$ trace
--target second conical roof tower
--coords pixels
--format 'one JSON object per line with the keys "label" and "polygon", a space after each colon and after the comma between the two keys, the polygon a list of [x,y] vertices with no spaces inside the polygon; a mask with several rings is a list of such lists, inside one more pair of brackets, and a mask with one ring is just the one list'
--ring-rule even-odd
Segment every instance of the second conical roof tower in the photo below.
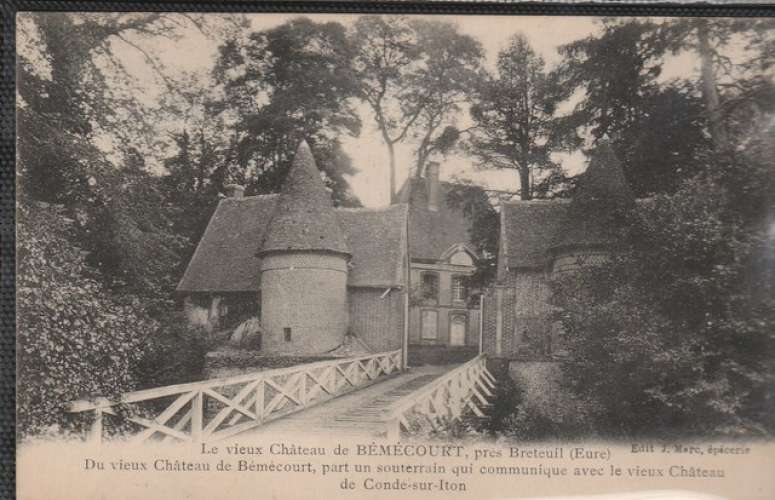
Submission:
{"label": "second conical roof tower", "polygon": [[626,180],[621,165],[612,148],[607,142],[602,142],[594,151],[587,169],[580,178],[578,187],[568,209],[568,215],[555,241],[554,247],[609,245],[618,239],[617,229],[621,222],[621,217],[635,202]]}

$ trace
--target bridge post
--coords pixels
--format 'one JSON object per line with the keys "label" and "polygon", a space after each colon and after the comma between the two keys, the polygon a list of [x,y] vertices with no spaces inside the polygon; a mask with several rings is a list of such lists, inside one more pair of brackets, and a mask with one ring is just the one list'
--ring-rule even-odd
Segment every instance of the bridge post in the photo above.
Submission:
{"label": "bridge post", "polygon": [[203,393],[200,389],[192,399],[191,408],[191,432],[192,442],[199,443],[203,441],[202,437],[203,423],[203,414],[204,410],[203,405],[203,400],[204,398]]}
{"label": "bridge post", "polygon": [[307,374],[304,370],[301,374],[301,379],[299,383],[299,394],[300,398],[299,399],[303,407],[307,407]]}
{"label": "bridge post", "polygon": [[258,423],[263,423],[264,418],[265,400],[265,383],[262,378],[257,385],[255,391],[256,391],[255,402],[254,406],[257,419]]}
{"label": "bridge post", "polygon": [[392,440],[399,440],[401,435],[401,426],[399,418],[396,417],[391,419],[386,422],[387,432],[387,436],[386,434],[387,439]]}
{"label": "bridge post", "polygon": [[94,421],[93,421],[89,432],[88,441],[92,444],[97,446],[101,445],[102,440],[103,426],[103,410],[100,408],[95,408],[94,411]]}

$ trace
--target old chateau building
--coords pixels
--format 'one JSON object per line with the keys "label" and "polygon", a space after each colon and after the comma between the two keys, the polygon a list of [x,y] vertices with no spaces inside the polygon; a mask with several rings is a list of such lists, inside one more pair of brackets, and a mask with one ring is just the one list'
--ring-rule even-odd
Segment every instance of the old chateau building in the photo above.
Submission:
{"label": "old chateau building", "polygon": [[460,209],[449,205],[446,198],[453,184],[439,181],[439,164],[431,162],[427,165],[425,178],[410,177],[397,193],[396,202],[409,206],[408,223],[408,251],[410,268],[409,353],[411,362],[459,361],[478,353],[480,325],[479,302],[470,297],[464,279],[474,272],[477,255],[475,247],[469,240],[469,222]]}
{"label": "old chateau building", "polygon": [[334,208],[307,143],[301,143],[280,193],[246,197],[238,185],[219,203],[177,289],[184,296],[187,321],[210,330],[229,328],[250,317],[259,317],[262,329],[261,351],[270,355],[326,355],[354,338],[369,352],[403,349],[411,364],[460,361],[483,351],[494,357],[545,356],[557,351],[557,327],[551,319],[551,280],[588,263],[605,263],[614,242],[605,214],[613,207],[632,202],[620,167],[609,147],[600,147],[580,181],[576,196],[571,200],[512,201],[501,205],[497,282],[480,297],[471,297],[464,278],[474,272],[478,256],[469,237],[469,222],[460,209],[452,208],[446,200],[451,184],[439,181],[439,164],[429,164],[425,178],[409,178],[397,194],[394,205],[380,209]]}
{"label": "old chateau building", "polygon": [[562,350],[559,340],[559,327],[552,319],[551,280],[566,276],[585,265],[604,265],[617,242],[613,214],[633,202],[620,164],[609,146],[604,143],[595,151],[585,172],[580,178],[574,197],[570,200],[563,199],[514,201],[503,203],[501,210],[497,280],[484,299],[483,350],[492,356],[512,359],[521,357],[538,358],[560,354]]}
{"label": "old chateau building", "polygon": [[322,355],[344,344],[347,333],[354,334],[367,348],[376,352],[398,349],[404,345],[408,286],[407,229],[408,209],[406,205],[396,205],[380,210],[334,208],[307,144],[303,142],[299,147],[280,194],[244,197],[241,189],[219,203],[177,289],[185,298],[185,308],[189,322],[212,329],[229,327],[250,316],[259,316],[263,331],[260,349],[268,354]]}

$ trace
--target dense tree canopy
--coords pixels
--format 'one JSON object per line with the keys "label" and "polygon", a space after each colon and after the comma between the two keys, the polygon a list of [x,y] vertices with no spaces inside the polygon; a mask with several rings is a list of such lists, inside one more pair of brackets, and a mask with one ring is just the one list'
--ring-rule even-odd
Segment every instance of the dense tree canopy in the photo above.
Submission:
{"label": "dense tree canopy", "polygon": [[[113,43],[135,44],[131,37],[175,36],[170,19],[161,14],[108,16],[39,13],[30,15],[29,35],[37,51],[27,48],[18,59],[20,106],[18,116],[18,167],[22,201],[37,200],[62,204],[76,224],[74,236],[87,254],[87,262],[99,270],[104,283],[118,292],[138,294],[158,303],[159,309],[168,305],[176,275],[169,271],[179,268],[179,253],[186,243],[170,230],[165,200],[158,186],[159,178],[147,169],[143,151],[148,139],[151,119],[158,111],[131,94],[134,85],[113,48]],[[108,151],[103,145],[106,141],[112,143]],[[77,40],[68,40],[77,32]]]}
{"label": "dense tree canopy", "polygon": [[562,120],[556,116],[557,90],[547,76],[543,59],[534,52],[524,35],[516,35],[510,39],[509,45],[497,55],[497,75],[489,75],[483,79],[474,93],[474,102],[470,110],[474,125],[467,148],[479,168],[513,169],[519,173],[521,199],[528,200],[533,197],[537,180],[560,174],[560,166],[552,158],[550,154],[569,149],[574,145],[572,138],[564,138],[561,126]]}
{"label": "dense tree canopy", "polygon": [[675,189],[679,181],[696,173],[699,167],[699,155],[709,144],[705,131],[707,120],[695,82],[677,81],[660,84],[658,79],[662,71],[668,44],[657,36],[659,26],[650,21],[634,20],[621,21],[607,20],[602,23],[602,32],[561,47],[564,60],[555,71],[559,86],[569,97],[579,90],[585,92],[564,124],[581,134],[589,133],[594,141],[606,136],[621,159],[625,173],[636,196],[646,196]]}
{"label": "dense tree canopy", "polygon": [[362,123],[350,100],[356,93],[356,80],[351,64],[353,56],[342,25],[336,22],[318,23],[300,17],[270,30],[250,34],[246,40],[230,40],[222,46],[214,71],[215,81],[223,86],[225,97],[215,106],[239,116],[236,126],[238,163],[250,193],[275,193],[281,185],[299,142],[305,138],[314,150],[319,167],[326,175],[326,182],[333,191],[335,203],[345,205],[359,205],[344,176],[355,174],[355,168],[342,149],[339,137],[343,134],[358,135]]}
{"label": "dense tree canopy", "polygon": [[22,435],[40,433],[65,422],[64,407],[69,401],[97,394],[112,397],[134,388],[134,365],[141,358],[143,342],[154,332],[155,323],[148,319],[139,301],[128,297],[119,298],[104,287],[92,268],[84,262],[83,251],[72,243],[73,221],[64,215],[59,207],[36,204],[32,207],[22,206],[17,214],[17,257],[19,263],[17,285],[18,384],[17,401],[19,430]]}
{"label": "dense tree canopy", "polygon": [[772,153],[773,131],[771,125],[732,163],[709,164],[704,172],[683,182],[675,193],[659,195],[638,205],[621,228],[620,238],[626,245],[608,264],[560,279],[555,284],[558,314],[573,361],[565,365],[568,382],[595,410],[596,432],[626,436],[649,435],[767,434],[775,430],[771,389],[775,376],[773,368],[775,311],[774,241],[767,228],[773,205],[773,168],[767,158]]}
{"label": "dense tree canopy", "polygon": [[470,36],[460,33],[457,26],[448,22],[413,20],[407,17],[363,16],[355,22],[351,35],[351,41],[355,55],[354,65],[359,85],[359,95],[370,107],[389,156],[390,182],[390,201],[396,195],[396,170],[395,145],[411,139],[415,140],[415,163],[412,168],[416,177],[422,176],[426,162],[437,154],[446,154],[455,146],[460,134],[456,122],[464,104],[470,100],[470,91],[478,80],[484,54],[480,44]]}
{"label": "dense tree canopy", "polygon": [[457,117],[469,101],[471,89],[475,87],[479,79],[484,56],[481,44],[473,38],[459,32],[457,26],[451,23],[419,20],[411,22],[417,35],[417,43],[423,50],[423,70],[410,77],[414,91],[409,98],[422,108],[417,119],[413,134],[416,141],[414,174],[417,178],[423,175],[426,163],[435,155],[445,155],[454,147],[460,135],[457,122]]}
{"label": "dense tree canopy", "polygon": [[396,196],[396,168],[395,145],[405,140],[417,120],[422,109],[422,102],[411,97],[416,91],[413,85],[415,80],[408,76],[419,70],[422,49],[418,46],[416,36],[407,17],[388,17],[373,15],[360,17],[355,23],[351,35],[351,42],[355,49],[354,67],[360,83],[359,95],[372,109],[375,121],[388,151],[390,175],[389,188],[391,202]]}
{"label": "dense tree canopy", "polygon": [[[648,54],[659,40],[663,51],[688,45],[698,51],[702,70],[698,81],[663,85],[644,77],[655,69],[629,73],[637,111],[632,118],[606,107],[624,93],[590,95],[577,107],[616,141],[628,162],[626,173],[636,193],[654,195],[636,204],[619,227],[622,246],[605,265],[592,267],[554,282],[557,313],[573,361],[564,365],[566,380],[590,407],[596,432],[621,436],[646,435],[765,435],[774,432],[773,409],[775,299],[773,250],[775,243],[770,227],[775,204],[772,161],[773,143],[771,84],[757,76],[752,82],[743,67],[722,69],[720,52],[706,52],[715,38],[714,46],[731,35],[732,24],[676,21],[657,26],[609,25],[601,38],[592,37],[583,43],[584,58],[569,61],[577,69],[597,57],[591,49],[604,40],[634,30],[637,53]],[[682,120],[670,119],[676,107],[694,116],[691,135],[676,128]],[[756,43],[750,55],[757,63],[766,67],[767,46]],[[721,111],[734,108],[756,110],[747,117]],[[663,127],[656,133],[641,128],[644,120]],[[665,127],[674,130],[680,140],[669,138]],[[718,92],[725,80],[731,90]],[[641,55],[636,66],[647,68]],[[666,152],[655,149],[663,143]]]}

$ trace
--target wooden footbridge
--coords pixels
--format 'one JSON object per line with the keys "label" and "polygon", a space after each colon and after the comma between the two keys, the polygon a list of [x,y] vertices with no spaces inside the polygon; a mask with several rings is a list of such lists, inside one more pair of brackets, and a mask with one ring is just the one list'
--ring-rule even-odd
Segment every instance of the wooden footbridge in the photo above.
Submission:
{"label": "wooden footbridge", "polygon": [[94,414],[88,438],[95,442],[102,442],[106,416],[131,422],[140,430],[132,439],[137,442],[160,439],[164,441],[209,442],[244,433],[285,433],[316,432],[397,439],[403,434],[424,430],[440,430],[469,412],[481,417],[494,388],[494,377],[486,370],[484,354],[458,366],[432,366],[404,369],[401,349],[367,356],[336,359],[222,378],[124,393],[117,401],[101,398],[71,402],[67,410],[74,413],[88,412]]}

